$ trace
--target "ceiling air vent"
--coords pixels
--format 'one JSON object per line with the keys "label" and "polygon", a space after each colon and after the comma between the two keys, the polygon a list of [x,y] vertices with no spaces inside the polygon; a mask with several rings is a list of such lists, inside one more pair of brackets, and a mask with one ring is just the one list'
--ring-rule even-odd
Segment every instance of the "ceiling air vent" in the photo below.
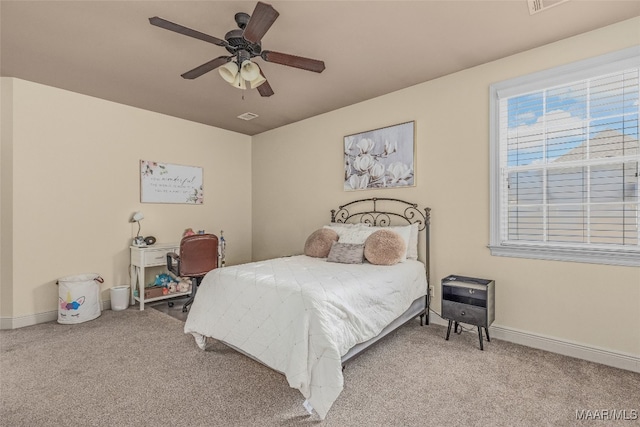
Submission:
{"label": "ceiling air vent", "polygon": [[247,112],[237,116],[237,118],[248,121],[254,119],[258,117],[258,114],[253,113],[249,112]]}
{"label": "ceiling air vent", "polygon": [[569,0],[527,0],[530,14],[532,15],[539,12],[568,1]]}

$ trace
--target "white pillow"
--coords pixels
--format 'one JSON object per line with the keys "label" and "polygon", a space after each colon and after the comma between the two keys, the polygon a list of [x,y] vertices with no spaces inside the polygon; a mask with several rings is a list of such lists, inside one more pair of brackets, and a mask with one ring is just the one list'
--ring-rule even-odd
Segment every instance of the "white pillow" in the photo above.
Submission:
{"label": "white pillow", "polygon": [[325,225],[324,228],[342,228],[340,229],[347,228],[364,228],[372,226],[368,223],[339,223],[335,222],[337,223],[330,223],[329,225]]}
{"label": "white pillow", "polygon": [[[408,242],[406,259],[418,260],[418,243],[420,223],[413,223],[407,226],[410,227],[410,236]],[[395,226],[389,227],[395,231]],[[400,227],[406,227],[405,225]]]}
{"label": "white pillow", "polygon": [[[330,229],[336,232],[339,238],[346,234],[354,233],[356,229],[357,230],[366,229],[370,228],[370,224],[366,223],[331,223],[328,225],[326,225],[322,228]],[[341,243],[355,243],[353,242],[346,242],[342,239]],[[357,243],[365,243],[363,242],[354,242]]]}
{"label": "white pillow", "polygon": [[369,235],[376,231],[377,227],[363,226],[355,226],[351,227],[337,226],[329,225],[331,226],[325,226],[325,228],[329,228],[333,230],[337,233],[339,238],[338,240],[340,243],[359,244],[364,244],[364,243]]}

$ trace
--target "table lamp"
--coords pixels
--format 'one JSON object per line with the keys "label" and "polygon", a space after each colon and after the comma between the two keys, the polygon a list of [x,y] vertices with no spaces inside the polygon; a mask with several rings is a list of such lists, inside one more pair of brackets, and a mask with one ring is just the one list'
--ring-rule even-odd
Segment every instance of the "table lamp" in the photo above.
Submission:
{"label": "table lamp", "polygon": [[141,229],[141,225],[140,222],[144,217],[143,213],[138,211],[133,214],[130,220],[130,222],[137,222],[138,224],[138,231],[135,238],[133,240],[133,245],[135,246],[142,247],[146,246],[144,239],[140,234]]}

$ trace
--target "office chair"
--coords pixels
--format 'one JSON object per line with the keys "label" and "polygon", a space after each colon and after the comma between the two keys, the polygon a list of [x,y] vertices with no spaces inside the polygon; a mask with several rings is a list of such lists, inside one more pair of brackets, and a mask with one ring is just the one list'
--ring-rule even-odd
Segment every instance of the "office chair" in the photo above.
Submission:
{"label": "office chair", "polygon": [[168,270],[177,276],[190,278],[192,282],[192,288],[190,296],[183,306],[182,312],[186,312],[188,308],[193,302],[199,285],[203,277],[210,271],[218,267],[218,236],[211,234],[197,234],[182,238],[180,245],[180,256],[174,252],[167,253],[167,266]]}

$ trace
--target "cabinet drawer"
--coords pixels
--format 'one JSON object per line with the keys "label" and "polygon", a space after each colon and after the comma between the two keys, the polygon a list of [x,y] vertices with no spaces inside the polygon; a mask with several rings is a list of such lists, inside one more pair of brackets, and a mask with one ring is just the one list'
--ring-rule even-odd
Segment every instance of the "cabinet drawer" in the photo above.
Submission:
{"label": "cabinet drawer", "polygon": [[451,301],[444,300],[442,303],[442,316],[443,318],[479,326],[488,327],[487,322],[487,312],[486,308],[478,307]]}
{"label": "cabinet drawer", "polygon": [[166,253],[173,252],[177,249],[173,248],[168,249],[153,251],[146,251],[144,254],[144,266],[151,266],[166,265]]}

